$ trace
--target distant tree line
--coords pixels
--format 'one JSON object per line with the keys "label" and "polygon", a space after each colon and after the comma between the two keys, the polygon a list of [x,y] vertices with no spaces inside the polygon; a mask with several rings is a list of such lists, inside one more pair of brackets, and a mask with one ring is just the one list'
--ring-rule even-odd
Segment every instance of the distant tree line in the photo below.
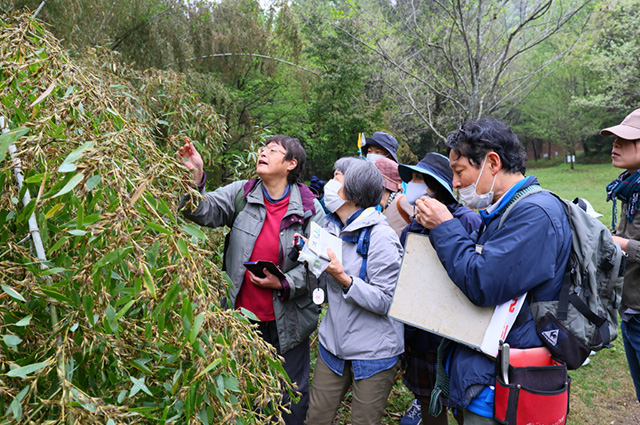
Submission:
{"label": "distant tree line", "polygon": [[[284,133],[298,137],[309,150],[309,174],[327,176],[336,157],[357,153],[357,134],[383,130],[394,134],[401,143],[400,160],[410,162],[430,150],[442,149],[445,136],[466,120],[490,115],[509,122],[536,160],[560,146],[567,155],[583,150],[585,160],[597,161],[609,149],[608,142],[597,136],[597,129],[618,121],[637,106],[640,97],[638,12],[640,0],[599,1],[595,0],[555,0],[488,1],[484,0],[398,1],[375,0],[322,2],[316,0],[276,1],[264,10],[256,0],[223,0],[215,3],[178,0],[73,0],[46,2],[38,14],[75,54],[85,54],[88,47],[103,46],[119,53],[123,62],[142,69],[156,68],[184,73],[192,93],[213,107],[229,127],[225,147],[208,166],[219,181],[232,177],[236,157],[269,134]],[[43,2],[39,0],[13,0],[4,5],[4,13],[27,7],[35,11]],[[159,123],[158,138],[169,137]]]}

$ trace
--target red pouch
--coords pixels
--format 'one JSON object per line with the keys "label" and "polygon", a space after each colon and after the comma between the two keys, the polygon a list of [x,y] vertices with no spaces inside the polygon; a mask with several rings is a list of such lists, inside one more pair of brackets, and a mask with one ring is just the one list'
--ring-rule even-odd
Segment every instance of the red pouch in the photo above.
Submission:
{"label": "red pouch", "polygon": [[[502,424],[513,425],[536,424],[543,425],[565,425],[569,409],[570,378],[567,373],[566,364],[558,361],[543,353],[536,352],[534,356],[528,356],[525,350],[518,350],[523,352],[522,359],[513,362],[521,366],[515,366],[510,362],[508,374],[509,384],[505,383],[500,368],[501,352],[499,355],[496,370],[496,381],[494,411],[494,418]],[[534,365],[526,366],[521,364],[530,359]]]}

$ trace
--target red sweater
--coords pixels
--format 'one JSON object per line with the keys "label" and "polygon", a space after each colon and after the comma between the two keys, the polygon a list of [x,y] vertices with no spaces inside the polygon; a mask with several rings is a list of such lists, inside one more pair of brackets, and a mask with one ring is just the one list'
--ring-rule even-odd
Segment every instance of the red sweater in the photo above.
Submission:
{"label": "red sweater", "polygon": [[[265,200],[266,212],[266,217],[262,228],[256,240],[252,254],[249,261],[271,261],[278,266],[280,246],[279,245],[279,234],[281,223],[288,208],[289,200],[289,195],[283,199],[275,203],[271,203]],[[250,281],[249,272],[246,270],[244,279],[236,300],[236,308],[242,307],[254,313],[260,321],[270,321],[275,320],[273,304],[273,289],[257,287]]]}

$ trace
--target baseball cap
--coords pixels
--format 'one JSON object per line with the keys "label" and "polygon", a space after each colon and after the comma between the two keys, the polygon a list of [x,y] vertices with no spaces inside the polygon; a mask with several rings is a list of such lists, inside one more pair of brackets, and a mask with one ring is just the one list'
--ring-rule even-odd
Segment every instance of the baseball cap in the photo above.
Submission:
{"label": "baseball cap", "polygon": [[379,158],[374,164],[383,176],[385,178],[384,183],[385,188],[392,192],[396,192],[402,189],[402,180],[398,172],[398,164],[392,160],[388,158]]}
{"label": "baseball cap", "polygon": [[640,109],[637,109],[632,112],[618,125],[603,129],[600,134],[604,136],[613,135],[617,136],[623,139],[632,140],[640,139]]}

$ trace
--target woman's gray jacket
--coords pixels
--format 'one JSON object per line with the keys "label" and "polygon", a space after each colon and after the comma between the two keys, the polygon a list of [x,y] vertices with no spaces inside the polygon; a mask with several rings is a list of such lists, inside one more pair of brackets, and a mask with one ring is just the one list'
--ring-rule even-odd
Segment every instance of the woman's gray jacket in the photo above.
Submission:
{"label": "woman's gray jacket", "polygon": [[[307,186],[299,183],[290,185],[290,195],[288,209],[282,221],[279,236],[279,246],[278,265],[286,277],[281,291],[273,291],[273,305],[281,352],[283,353],[300,344],[316,329],[318,316],[318,306],[312,303],[310,285],[315,286],[315,277],[307,271],[303,264],[288,258],[295,232],[308,236],[310,221],[317,221],[321,226],[324,222],[324,210]],[[224,259],[225,270],[234,285],[229,291],[229,301],[231,307],[235,306],[235,301],[244,279],[246,267],[242,264],[250,259],[256,240],[261,231],[266,215],[266,211],[261,179],[238,181],[205,194],[195,210],[184,209],[183,213],[185,217],[201,225],[211,227],[227,226],[231,229]]]}
{"label": "woman's gray jacket", "polygon": [[354,279],[346,294],[338,282],[326,272],[320,276],[321,284],[326,287],[329,307],[319,328],[319,339],[324,348],[339,358],[346,360],[373,360],[389,358],[404,352],[404,332],[402,324],[392,319],[387,315],[394,295],[400,269],[402,250],[397,234],[388,224],[387,219],[379,212],[370,207],[341,231],[333,220],[328,220],[324,227],[334,235],[357,236],[364,227],[372,226],[366,269],[366,277],[363,281],[359,276],[363,258],[356,251],[357,242],[342,241],[342,263],[347,274]]}

